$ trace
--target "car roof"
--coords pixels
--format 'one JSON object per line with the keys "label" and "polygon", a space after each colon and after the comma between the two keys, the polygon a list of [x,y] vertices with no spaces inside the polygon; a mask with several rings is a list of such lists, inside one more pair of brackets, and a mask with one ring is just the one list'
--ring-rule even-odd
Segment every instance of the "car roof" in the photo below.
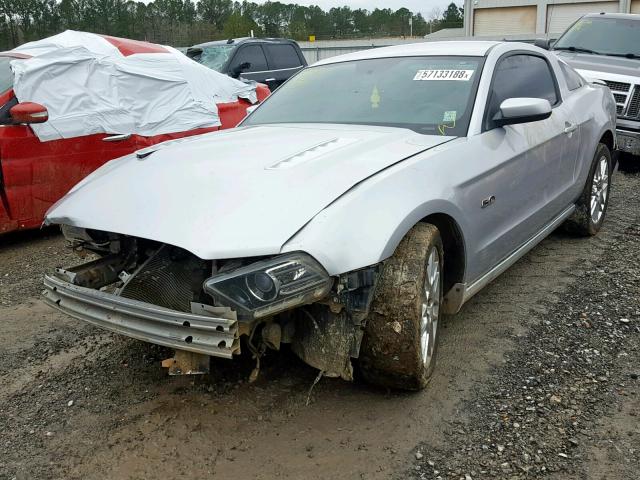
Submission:
{"label": "car roof", "polygon": [[606,13],[591,13],[585,14],[583,18],[587,17],[588,18],[601,17],[614,18],[627,19],[640,20],[640,15],[638,14],[613,13]]}
{"label": "car roof", "polygon": [[282,38],[265,38],[245,37],[241,37],[243,38],[238,38],[226,40],[212,41],[194,45],[189,48],[200,48],[210,46],[226,45],[235,46],[246,43],[292,43],[293,40]]}
{"label": "car roof", "polygon": [[347,61],[392,57],[415,56],[485,56],[490,49],[503,42],[491,41],[443,41],[441,42],[424,42],[369,49],[343,55],[332,57],[319,61],[315,65],[329,64]]}

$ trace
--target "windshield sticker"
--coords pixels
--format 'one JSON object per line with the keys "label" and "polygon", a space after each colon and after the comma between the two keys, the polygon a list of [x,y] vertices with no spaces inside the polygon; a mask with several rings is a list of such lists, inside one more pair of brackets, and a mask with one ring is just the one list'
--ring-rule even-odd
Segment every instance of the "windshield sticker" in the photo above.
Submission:
{"label": "windshield sticker", "polygon": [[378,89],[377,86],[374,86],[370,99],[371,103],[371,107],[372,109],[376,109],[379,107],[381,100],[380,94]]}
{"label": "windshield sticker", "polygon": [[457,115],[457,111],[445,111],[444,114],[443,118],[443,122],[455,122],[456,120]]}
{"label": "windshield sticker", "polygon": [[446,130],[455,128],[456,126],[457,111],[445,111],[443,117],[443,123],[438,126],[438,132],[442,135],[446,135]]}
{"label": "windshield sticker", "polygon": [[474,73],[474,70],[442,69],[433,69],[431,70],[419,70],[416,74],[413,80],[418,81],[469,81]]}
{"label": "windshield sticker", "polygon": [[579,31],[586,26],[590,26],[592,23],[592,21],[584,19],[582,20],[581,20],[577,23],[574,26],[572,30],[577,31]]}

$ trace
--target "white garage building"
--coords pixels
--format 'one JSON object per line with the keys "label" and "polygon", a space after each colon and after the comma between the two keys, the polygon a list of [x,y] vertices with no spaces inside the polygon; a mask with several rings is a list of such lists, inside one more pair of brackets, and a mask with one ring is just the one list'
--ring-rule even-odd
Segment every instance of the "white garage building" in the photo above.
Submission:
{"label": "white garage building", "polygon": [[530,38],[544,36],[555,38],[581,16],[587,13],[613,12],[626,13],[640,13],[640,0],[604,0],[599,1],[571,0],[464,0],[464,7],[465,16],[464,20],[465,36],[530,36]]}

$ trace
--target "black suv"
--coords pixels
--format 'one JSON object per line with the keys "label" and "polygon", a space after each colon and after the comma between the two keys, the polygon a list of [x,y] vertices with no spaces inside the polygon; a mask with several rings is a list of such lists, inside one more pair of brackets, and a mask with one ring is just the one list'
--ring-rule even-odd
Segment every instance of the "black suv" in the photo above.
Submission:
{"label": "black suv", "polygon": [[241,77],[268,85],[272,91],[283,83],[294,74],[307,65],[306,61],[298,44],[292,40],[272,38],[261,39],[255,38],[243,38],[203,43],[188,48],[186,53],[188,57],[212,69],[229,75],[234,78]]}

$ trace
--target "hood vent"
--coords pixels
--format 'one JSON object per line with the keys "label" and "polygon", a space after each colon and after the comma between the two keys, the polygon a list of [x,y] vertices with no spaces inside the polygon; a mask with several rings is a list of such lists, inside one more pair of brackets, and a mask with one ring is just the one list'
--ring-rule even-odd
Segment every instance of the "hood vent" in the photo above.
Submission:
{"label": "hood vent", "polygon": [[333,138],[335,139],[328,140],[308,148],[266,167],[267,170],[277,170],[294,167],[302,163],[314,160],[336,150],[357,142],[357,139],[353,138]]}

